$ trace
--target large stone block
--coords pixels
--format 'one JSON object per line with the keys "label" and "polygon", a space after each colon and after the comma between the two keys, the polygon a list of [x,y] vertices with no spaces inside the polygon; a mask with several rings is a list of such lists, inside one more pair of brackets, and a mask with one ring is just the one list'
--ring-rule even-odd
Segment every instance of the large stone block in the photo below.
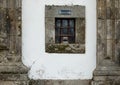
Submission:
{"label": "large stone block", "polygon": [[115,48],[114,50],[115,44],[114,45],[115,41],[113,40],[109,40],[108,38],[107,43],[107,53],[106,58],[112,60],[113,60],[114,52]]}
{"label": "large stone block", "polygon": [[105,8],[106,4],[106,0],[97,0],[97,6],[98,6],[97,10],[98,16],[96,16],[100,19],[105,19],[106,17],[106,9]]}
{"label": "large stone block", "polygon": [[98,51],[97,56],[97,62],[98,64],[102,63],[101,60],[102,62],[105,58],[107,54],[106,51],[107,53],[107,41],[104,39],[97,39],[97,45],[98,43],[97,48],[97,53]]}
{"label": "large stone block", "polygon": [[90,85],[90,80],[36,80],[38,81],[31,80],[29,85]]}
{"label": "large stone block", "polygon": [[25,81],[0,81],[0,85],[29,85],[29,83]]}
{"label": "large stone block", "polygon": [[115,0],[106,0],[106,18],[109,19],[113,19],[114,21],[115,17]]}
{"label": "large stone block", "polygon": [[120,40],[120,20],[116,20],[115,25],[115,38],[116,40]]}
{"label": "large stone block", "polygon": [[106,31],[107,29],[107,39],[114,39],[115,37],[114,38],[115,34],[115,20],[109,20],[107,19],[106,23],[107,27]]}
{"label": "large stone block", "polygon": [[120,76],[100,76],[94,79],[97,81],[92,81],[92,84],[90,85],[120,85]]}
{"label": "large stone block", "polygon": [[106,26],[105,22],[106,24],[106,20],[98,19],[98,24],[97,35],[97,39],[106,39],[107,33]]}
{"label": "large stone block", "polygon": [[76,18],[76,27],[75,25],[76,29],[76,43],[85,44],[85,39],[86,31],[86,27],[85,18]]}

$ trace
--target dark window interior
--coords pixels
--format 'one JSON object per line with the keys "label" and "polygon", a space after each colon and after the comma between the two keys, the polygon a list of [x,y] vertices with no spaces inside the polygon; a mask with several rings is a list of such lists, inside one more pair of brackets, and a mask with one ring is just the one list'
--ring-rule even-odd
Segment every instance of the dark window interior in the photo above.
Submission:
{"label": "dark window interior", "polygon": [[56,18],[55,21],[55,42],[58,43],[75,43],[75,19],[73,18]]}

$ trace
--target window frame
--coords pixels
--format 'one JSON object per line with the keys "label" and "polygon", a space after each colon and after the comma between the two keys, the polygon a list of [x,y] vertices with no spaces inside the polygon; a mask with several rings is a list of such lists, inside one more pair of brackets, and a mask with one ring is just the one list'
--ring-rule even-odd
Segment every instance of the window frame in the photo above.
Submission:
{"label": "window frame", "polygon": [[[75,27],[76,29],[75,24],[76,24],[75,21],[76,21],[75,18],[55,18],[55,43],[60,44],[62,43],[62,37],[68,37],[68,44],[74,44],[76,39],[76,35],[75,37],[76,33],[76,31]],[[61,31],[63,30],[61,29],[64,29],[62,21],[64,20],[67,20],[68,25],[67,25],[66,29],[67,27],[67,34],[65,35],[66,34],[63,35]],[[70,20],[74,20],[73,21],[74,26],[72,28],[70,25]],[[70,29],[73,28],[74,30],[74,34],[72,34],[74,35],[70,34]],[[60,27],[57,26],[57,20],[60,20]],[[60,32],[59,34],[56,34],[56,29],[59,28]],[[70,40],[70,37],[73,37],[74,38],[73,42],[70,42],[69,38]],[[60,37],[59,41],[57,43],[56,37]]]}

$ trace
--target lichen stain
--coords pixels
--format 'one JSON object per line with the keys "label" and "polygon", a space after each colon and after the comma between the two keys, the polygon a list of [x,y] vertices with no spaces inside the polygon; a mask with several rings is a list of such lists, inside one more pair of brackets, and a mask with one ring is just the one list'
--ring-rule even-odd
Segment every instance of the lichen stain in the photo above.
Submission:
{"label": "lichen stain", "polygon": [[39,75],[39,77],[43,78],[44,73],[45,73],[44,69],[40,69],[35,72]]}

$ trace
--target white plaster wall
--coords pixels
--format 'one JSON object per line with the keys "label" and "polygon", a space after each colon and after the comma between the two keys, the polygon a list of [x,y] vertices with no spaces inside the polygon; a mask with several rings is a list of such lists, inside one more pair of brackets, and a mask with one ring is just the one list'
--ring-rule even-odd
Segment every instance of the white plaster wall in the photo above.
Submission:
{"label": "white plaster wall", "polygon": [[[23,41],[22,46],[23,46],[22,50],[23,54],[22,61],[23,59],[24,64],[30,68],[29,75],[30,78],[33,79],[91,79],[93,74],[92,75],[94,68],[95,70],[96,62],[96,0],[23,0],[23,10],[22,8],[23,14],[22,12],[23,20],[23,24],[22,22],[23,28]],[[86,53],[84,54],[51,54],[45,53],[45,10],[45,4],[48,5],[85,5],[86,7]]]}

